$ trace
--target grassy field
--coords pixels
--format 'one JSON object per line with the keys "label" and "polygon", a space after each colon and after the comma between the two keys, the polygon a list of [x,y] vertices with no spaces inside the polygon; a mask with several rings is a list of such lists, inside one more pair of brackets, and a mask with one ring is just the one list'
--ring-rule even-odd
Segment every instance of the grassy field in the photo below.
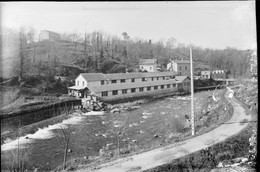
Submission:
{"label": "grassy field", "polygon": [[[140,108],[129,112],[113,113],[107,113],[102,116],[84,116],[77,114],[83,118],[79,125],[68,125],[71,131],[71,138],[69,146],[70,151],[68,154],[68,168],[72,170],[87,165],[95,165],[102,162],[118,158],[118,131],[122,133],[119,144],[120,148],[120,157],[138,153],[152,149],[188,138],[191,134],[190,129],[189,117],[190,111],[190,100],[188,96],[180,97],[173,96],[171,97],[163,98],[150,102],[142,104]],[[200,134],[210,129],[203,126],[207,124],[213,128],[229,118],[229,113],[225,114],[225,110],[228,106],[223,98],[224,90],[217,90],[215,96],[220,99],[213,102],[212,97],[213,91],[196,93],[195,96],[196,132]],[[30,144],[27,150],[28,164],[28,169],[31,170],[35,167],[37,167],[44,171],[49,171],[61,167],[63,159],[63,146],[58,136],[53,138],[42,140],[37,140],[32,144]],[[7,156],[8,152],[1,152],[3,167],[7,166],[8,159]],[[54,130],[54,134],[61,135],[61,130]]]}

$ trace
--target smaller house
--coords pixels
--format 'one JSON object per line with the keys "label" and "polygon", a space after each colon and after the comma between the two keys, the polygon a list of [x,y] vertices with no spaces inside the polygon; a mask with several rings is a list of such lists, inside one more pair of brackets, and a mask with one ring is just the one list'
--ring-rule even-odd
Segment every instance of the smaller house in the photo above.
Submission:
{"label": "smaller house", "polygon": [[39,41],[48,40],[57,41],[55,40],[60,40],[60,34],[57,33],[52,31],[44,30],[42,31],[41,32],[39,36]]}
{"label": "smaller house", "polygon": [[201,71],[201,78],[204,79],[210,79],[211,75],[211,71]]}
{"label": "smaller house", "polygon": [[106,84],[106,82],[104,82],[108,79],[103,75],[105,74],[99,73],[81,73],[75,80],[75,86],[69,87],[68,88],[68,94],[74,96],[81,98],[87,97],[87,96],[89,92],[87,87],[96,86],[98,86]]}
{"label": "smaller house", "polygon": [[178,75],[183,75],[190,76],[190,61],[188,60],[171,60],[167,65],[167,69],[168,71],[172,71],[177,72]]}
{"label": "smaller house", "polygon": [[144,71],[151,72],[157,72],[157,59],[140,59],[139,66],[139,70],[143,71],[144,73]]}
{"label": "smaller house", "polygon": [[175,80],[179,82],[178,86],[179,90],[181,89],[187,91],[191,92],[190,91],[191,87],[191,81],[190,77],[186,76],[177,76],[176,75]]}

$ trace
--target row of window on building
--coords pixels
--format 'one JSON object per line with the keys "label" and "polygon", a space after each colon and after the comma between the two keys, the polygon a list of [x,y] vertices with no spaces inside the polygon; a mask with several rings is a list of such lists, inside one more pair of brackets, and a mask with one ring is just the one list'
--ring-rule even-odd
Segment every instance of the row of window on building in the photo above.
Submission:
{"label": "row of window on building", "polygon": [[[185,66],[185,70],[188,70],[187,66]],[[179,70],[181,70],[181,67],[183,66],[179,66]]]}
{"label": "row of window on building", "polygon": [[[153,86],[154,88],[154,90],[158,90],[158,88],[164,89],[165,88],[171,88],[171,85],[172,85],[172,88],[174,88],[178,86],[175,84],[167,84],[168,85]],[[137,88],[132,88],[130,89],[124,89],[120,90],[122,91],[122,94],[127,94],[129,90],[131,94],[132,93],[135,93],[137,89]],[[138,90],[139,88],[139,92],[143,92],[144,90],[144,88],[146,88],[146,91],[151,91],[152,86],[147,86],[149,87],[139,87]],[[108,91],[105,91],[101,93],[102,97],[108,96]],[[118,93],[118,90],[112,90],[112,95],[118,95],[119,91]]]}
{"label": "row of window on building", "polygon": [[[159,80],[159,77],[151,77],[151,81],[158,80]],[[120,79],[120,83],[125,83],[126,81],[126,79]],[[117,83],[117,80],[111,80],[111,83]],[[104,85],[105,83],[105,82],[103,79],[101,82],[101,85]],[[131,78],[131,82],[135,82],[135,78]],[[142,78],[143,83],[145,81],[147,81],[146,78]],[[165,78],[163,75],[162,79],[165,80]]]}
{"label": "row of window on building", "polygon": [[[159,80],[159,77],[151,77],[151,81],[158,80]],[[120,83],[125,83],[126,81],[126,79],[120,79]],[[111,80],[111,82],[112,84],[117,83],[117,80]],[[105,84],[105,81],[103,80],[100,81],[102,86],[103,85]],[[135,82],[135,78],[131,78],[131,82]],[[162,78],[163,80],[167,79],[168,78],[169,80],[169,77],[166,77],[165,79],[164,75]],[[142,78],[143,83],[145,81],[147,81],[146,78]],[[82,82],[82,86],[84,86],[85,85],[83,80]],[[79,85],[79,81],[77,81],[77,85]]]}

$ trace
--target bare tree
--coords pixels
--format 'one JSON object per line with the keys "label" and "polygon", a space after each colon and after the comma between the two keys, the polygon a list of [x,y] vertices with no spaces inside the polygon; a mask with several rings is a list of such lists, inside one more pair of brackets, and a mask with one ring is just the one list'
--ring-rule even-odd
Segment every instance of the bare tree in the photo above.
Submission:
{"label": "bare tree", "polygon": [[25,38],[23,29],[21,29],[19,35],[20,36],[19,39],[19,52],[20,64],[19,79],[20,83],[23,79],[24,67],[24,56],[23,52],[24,46],[24,38]]}
{"label": "bare tree", "polygon": [[21,149],[19,140],[20,138],[20,130],[22,126],[21,123],[21,119],[19,119],[19,122],[17,128],[17,138],[18,136],[17,143],[17,148],[13,150],[6,152],[3,153],[3,156],[1,156],[3,159],[3,163],[6,169],[7,167],[9,171],[14,172],[22,172],[26,171],[27,166],[28,162],[28,154],[30,153],[31,149],[26,148],[22,148]]}
{"label": "bare tree", "polygon": [[64,147],[63,148],[64,152],[63,161],[63,167],[62,167],[64,171],[66,168],[67,159],[67,155],[69,148],[70,141],[71,135],[71,129],[70,127],[66,128],[62,126],[60,126],[60,133],[57,134],[57,136]]}
{"label": "bare tree", "polygon": [[[120,157],[120,144],[121,142],[126,136],[127,131],[128,127],[128,116],[126,115],[124,115],[120,123],[118,124],[116,125],[118,126],[111,126],[115,128],[114,129],[113,131],[116,136],[117,141],[118,157]],[[117,113],[116,119],[119,119],[119,116],[123,115],[119,113]]]}

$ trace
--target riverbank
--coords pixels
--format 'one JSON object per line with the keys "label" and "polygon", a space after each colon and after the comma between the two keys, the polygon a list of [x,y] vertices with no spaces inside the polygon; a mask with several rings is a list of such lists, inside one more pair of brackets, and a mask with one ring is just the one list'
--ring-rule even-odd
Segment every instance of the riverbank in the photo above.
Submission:
{"label": "riverbank", "polygon": [[[247,126],[244,124],[240,124],[240,121],[249,120],[250,116],[246,115],[241,106],[234,100],[230,99],[230,102],[234,108],[234,114],[230,120],[218,127],[211,131],[206,133],[189,139],[181,142],[178,144],[171,144],[171,146],[167,146],[157,149],[156,149],[136,155],[131,156],[126,158],[121,158],[115,161],[108,163],[104,163],[100,166],[90,169],[92,168],[85,168],[76,171],[103,171],[107,172],[126,171],[142,171],[146,170],[151,171],[174,171],[179,169],[187,171],[200,170],[207,171],[208,169],[202,168],[204,167],[199,165],[203,164],[206,160],[210,160],[205,163],[213,163],[209,157],[216,158],[208,155],[205,159],[203,155],[206,155],[210,154],[207,148],[220,142],[244,129]],[[184,163],[180,163],[175,166],[171,166],[171,164],[167,164],[174,159],[177,159],[184,156],[197,151],[203,149],[203,153],[195,155],[201,155],[203,156],[194,156],[187,159]],[[183,164],[186,164],[188,168],[181,168]],[[198,162],[198,164],[191,164],[191,161]],[[167,165],[159,166],[163,164]],[[155,169],[150,169],[155,167]]]}
{"label": "riverbank", "polygon": [[59,99],[50,98],[46,98],[42,97],[44,98],[40,101],[39,100],[37,101],[26,102],[25,98],[21,98],[24,99],[24,103],[23,103],[18,106],[10,108],[0,109],[1,119],[10,117],[22,115],[24,114],[33,112],[47,109],[52,108],[54,109],[60,107],[67,106],[68,108],[72,106],[79,105],[81,105],[81,100],[73,98],[68,97]]}
{"label": "riverbank", "polygon": [[[169,97],[160,99],[147,103],[140,104],[140,107],[132,111],[120,113],[109,113],[99,116],[81,116],[82,118],[80,123],[76,125],[67,125],[71,130],[71,140],[69,148],[72,151],[68,153],[68,168],[78,168],[84,165],[88,164],[90,165],[102,163],[116,159],[118,156],[116,131],[121,130],[119,126],[127,121],[125,137],[120,140],[120,157],[127,156],[133,154],[139,153],[166,145],[172,143],[176,143],[190,135],[190,125],[188,121],[187,114],[190,114],[190,96],[184,96],[180,97],[176,96]],[[37,140],[29,146],[30,152],[28,155],[28,162],[32,163],[28,167],[29,170],[33,170],[32,164],[41,168],[44,171],[49,171],[54,169],[62,164],[63,156],[63,149],[58,138],[50,138],[45,140]],[[210,123],[215,124],[216,122],[214,118],[208,118],[216,115],[207,113],[209,109],[221,112],[225,107],[222,105],[227,103],[222,101],[221,96],[226,90],[217,90],[215,95],[219,99],[218,103],[213,100],[212,97],[213,91],[195,93],[195,113],[198,118],[197,120],[204,121],[203,123]],[[61,132],[57,129],[52,132],[58,134]],[[198,132],[203,132],[198,130],[203,127],[201,126],[197,128]],[[218,122],[225,119],[220,117]],[[215,105],[219,103],[218,107]]]}

